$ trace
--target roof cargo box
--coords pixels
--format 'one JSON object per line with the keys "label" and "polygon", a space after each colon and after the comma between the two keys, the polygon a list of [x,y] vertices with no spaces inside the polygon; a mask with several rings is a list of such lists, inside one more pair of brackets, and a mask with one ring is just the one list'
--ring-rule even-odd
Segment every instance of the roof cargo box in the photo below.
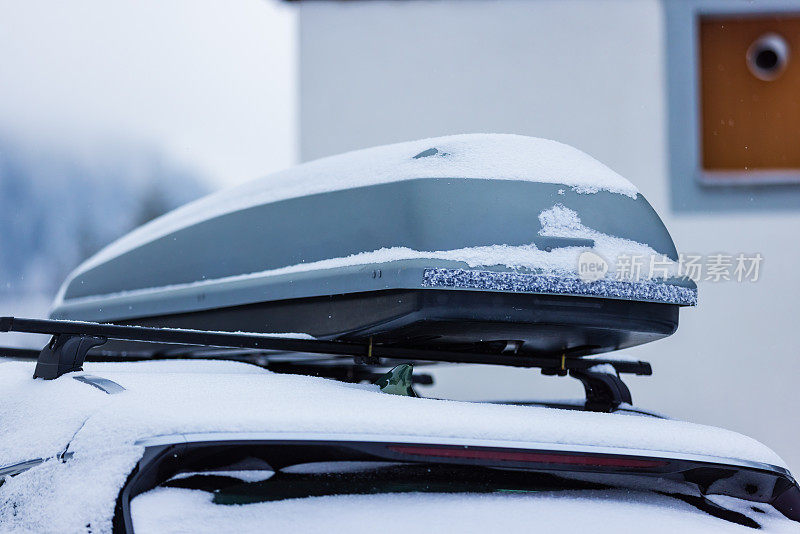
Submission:
{"label": "roof cargo box", "polygon": [[548,355],[597,353],[640,344],[670,335],[678,326],[678,307],[696,304],[696,285],[679,275],[677,250],[658,215],[631,183],[582,152],[554,141],[510,135],[460,135],[372,148],[314,161],[196,201],[149,223],[113,243],[76,269],[63,285],[52,310],[51,318],[228,331],[305,333],[325,339],[373,339],[376,343]]}

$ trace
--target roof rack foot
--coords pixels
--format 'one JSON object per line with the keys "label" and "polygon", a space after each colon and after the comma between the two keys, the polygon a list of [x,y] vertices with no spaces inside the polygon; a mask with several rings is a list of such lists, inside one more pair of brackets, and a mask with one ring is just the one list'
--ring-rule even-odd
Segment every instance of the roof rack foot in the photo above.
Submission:
{"label": "roof rack foot", "polygon": [[87,353],[94,347],[104,344],[108,340],[104,337],[87,335],[57,334],[52,337],[50,343],[42,349],[39,354],[33,378],[42,378],[46,380],[55,379],[67,373],[81,370]]}
{"label": "roof rack foot", "polygon": [[570,376],[580,380],[584,387],[586,394],[586,401],[585,406],[587,410],[599,412],[613,412],[623,403],[632,404],[631,392],[616,373],[594,371],[590,368],[585,370],[569,370]]}

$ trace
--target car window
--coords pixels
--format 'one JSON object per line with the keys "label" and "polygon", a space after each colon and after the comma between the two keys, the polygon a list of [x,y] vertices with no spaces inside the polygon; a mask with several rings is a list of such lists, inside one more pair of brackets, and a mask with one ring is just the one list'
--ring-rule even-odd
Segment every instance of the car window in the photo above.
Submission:
{"label": "car window", "polygon": [[748,532],[766,523],[782,525],[778,512],[764,505],[757,510],[740,500],[729,499],[717,510],[696,506],[704,500],[685,495],[619,487],[547,474],[474,466],[347,461],[339,462],[312,462],[276,470],[218,470],[181,473],[131,501],[135,533],[203,531],[218,529],[245,531],[405,532],[444,529],[462,532],[527,530],[535,525],[548,525],[551,532],[571,532],[595,528],[598,517],[627,531],[672,532]]}

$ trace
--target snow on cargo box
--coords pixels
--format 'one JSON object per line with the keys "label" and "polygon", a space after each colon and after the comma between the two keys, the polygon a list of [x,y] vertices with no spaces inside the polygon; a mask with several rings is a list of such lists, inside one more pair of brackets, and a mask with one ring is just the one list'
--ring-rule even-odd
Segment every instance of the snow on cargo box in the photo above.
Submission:
{"label": "snow on cargo box", "polygon": [[51,313],[52,318],[217,330],[263,332],[304,332],[319,338],[365,339],[414,347],[431,346],[487,351],[514,351],[544,355],[597,353],[653,341],[676,331],[679,306],[696,304],[696,285],[677,275],[677,251],[659,216],[630,182],[582,152],[554,141],[512,135],[474,134],[429,139],[362,150],[314,161],[196,201],[147,224],[100,251],[72,273],[61,289]]}

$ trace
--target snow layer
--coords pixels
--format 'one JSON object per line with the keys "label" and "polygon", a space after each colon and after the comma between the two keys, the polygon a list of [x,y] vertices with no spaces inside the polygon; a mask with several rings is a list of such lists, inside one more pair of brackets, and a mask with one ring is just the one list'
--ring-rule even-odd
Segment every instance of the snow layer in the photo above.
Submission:
{"label": "snow layer", "polygon": [[[6,397],[0,405],[0,466],[37,458],[52,458],[0,485],[0,523],[4,528],[42,531],[57,523],[63,532],[85,531],[85,524],[92,523],[94,533],[109,530],[116,496],[126,477],[144,450],[136,441],[151,436],[196,432],[299,432],[318,435],[347,434],[493,440],[605,446],[738,458],[784,466],[783,461],[771,450],[752,439],[730,431],[683,422],[617,414],[588,413],[531,406],[500,405],[405,397],[380,393],[376,386],[347,384],[312,377],[275,374],[236,362],[202,362],[205,372],[197,372],[199,362],[87,363],[86,371],[121,384],[127,390],[111,396],[68,375],[52,381],[32,380],[33,364],[28,362],[0,363],[0,389]],[[74,456],[64,463],[53,457],[68,449]]]}
{"label": "snow layer", "polygon": [[458,269],[427,269],[424,274],[423,285],[427,287],[473,289],[488,291],[504,291],[546,294],[591,296],[692,306],[697,304],[697,289],[652,281],[635,282],[610,280],[601,280],[593,282],[585,282],[577,278],[507,272],[482,271]]}
{"label": "snow layer", "polygon": [[376,147],[316,160],[200,199],[152,221],[111,244],[77,268],[73,277],[140,245],[206,219],[254,206],[302,196],[364,186],[422,178],[453,178],[511,180],[565,184],[584,194],[604,190],[636,198],[638,191],[629,181],[588,155],[568,145],[545,139],[503,134],[466,134],[428,139]]}
{"label": "snow layer", "polygon": [[[712,517],[676,499],[649,492],[617,490],[568,491],[504,494],[441,494],[419,493],[366,495],[337,495],[233,506],[216,505],[211,501],[212,495],[202,491],[162,487],[138,496],[132,501],[132,514],[136,534],[158,534],[217,532],[369,533],[448,532],[545,532],[554,534],[586,532],[623,534],[628,533],[668,534],[681,533],[752,533],[753,529]],[[756,520],[766,532],[797,532],[796,524],[786,520],[776,511],[766,506],[763,514],[755,512],[745,502],[729,499],[724,505]]]}
{"label": "snow layer", "polygon": [[257,482],[269,479],[274,475],[274,471],[264,470],[238,470],[234,471],[205,471],[201,473],[197,472],[192,472],[180,473],[169,480],[176,480],[185,479],[200,474],[207,476],[211,475],[238,479],[244,482]]}
{"label": "snow layer", "polygon": [[[415,398],[381,394],[376,386],[348,384],[313,377],[276,374],[239,362],[168,361],[137,363],[86,363],[86,372],[115,381],[127,390],[112,396],[66,375],[54,381],[32,380],[33,362],[9,362],[0,364],[0,389],[10,397],[1,404],[0,465],[61,453],[74,433],[70,451],[110,449],[133,443],[144,437],[183,432],[246,431],[384,434],[453,437],[610,446],[669,451],[746,459],[779,465],[784,463],[771,450],[752,439],[729,431],[685,422],[543,408]],[[67,439],[51,438],[55,432]],[[197,372],[201,363],[206,372]]]}
{"label": "snow layer", "polygon": [[[607,278],[614,278],[619,274],[621,278],[632,280],[672,277],[678,275],[678,264],[653,249],[648,245],[600,232],[584,225],[577,212],[558,203],[551,208],[540,212],[539,219],[541,225],[540,236],[590,239],[594,241],[592,252],[602,257],[608,264]],[[567,258],[559,257],[558,260],[551,259],[544,267],[545,271],[560,272],[575,272],[578,262],[578,255],[575,248],[569,247],[561,249],[554,249],[551,254],[559,253]],[[638,259],[642,268],[640,272],[618,273],[618,261],[625,256]],[[658,263],[658,269],[649,270],[650,261]],[[586,249],[577,249],[578,253]]]}

